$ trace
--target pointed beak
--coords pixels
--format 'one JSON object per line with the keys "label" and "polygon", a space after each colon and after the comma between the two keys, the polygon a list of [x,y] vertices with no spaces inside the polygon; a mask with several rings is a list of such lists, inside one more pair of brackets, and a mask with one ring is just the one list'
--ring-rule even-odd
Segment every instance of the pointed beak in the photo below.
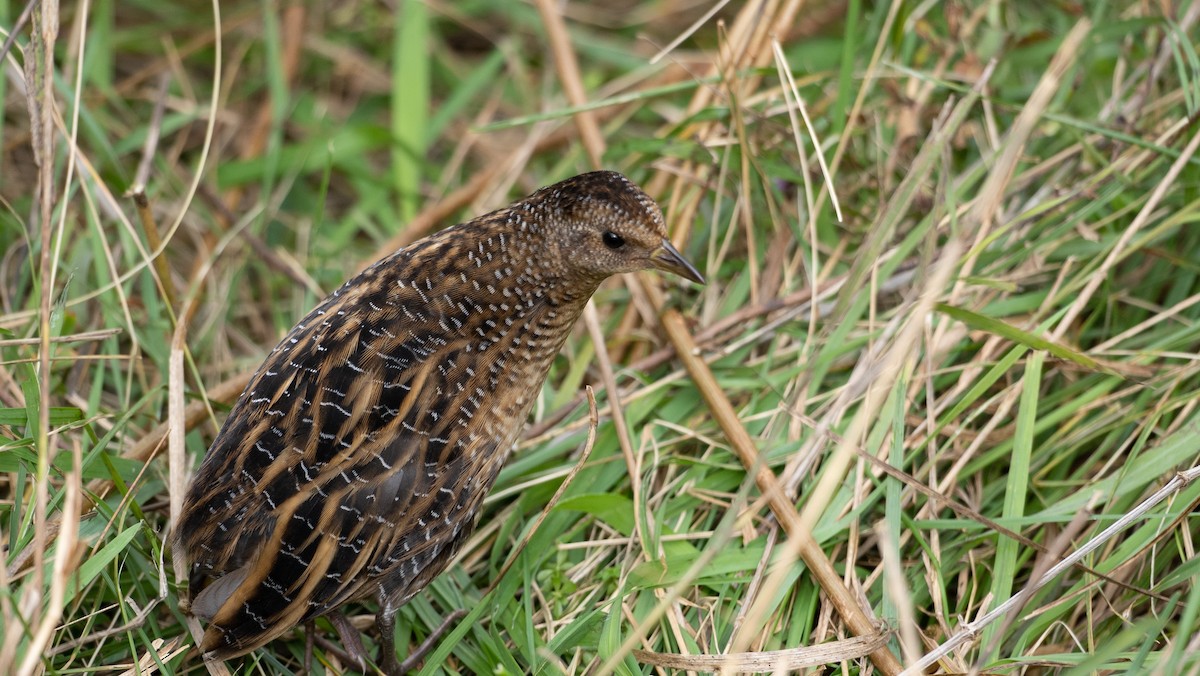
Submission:
{"label": "pointed beak", "polygon": [[670,241],[664,238],[661,246],[651,254],[651,263],[656,269],[675,274],[698,284],[705,284],[704,278],[701,274],[691,263],[686,260]]}

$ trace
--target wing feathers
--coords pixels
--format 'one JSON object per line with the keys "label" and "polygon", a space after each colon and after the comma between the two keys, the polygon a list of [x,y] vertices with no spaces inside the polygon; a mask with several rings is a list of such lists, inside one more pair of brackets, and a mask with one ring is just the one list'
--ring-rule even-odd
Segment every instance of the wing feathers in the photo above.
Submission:
{"label": "wing feathers", "polygon": [[[408,281],[352,280],[301,321],[272,352],[251,381],[214,442],[187,497],[178,534],[192,565],[189,582],[197,614],[212,617],[202,645],[207,657],[223,659],[248,652],[304,620],[324,613],[349,599],[383,593],[391,600],[405,599],[437,575],[473,527],[473,517],[523,422],[541,379],[558,346],[549,344],[522,362],[502,359],[520,341],[500,323],[481,334],[472,323],[481,305],[514,303],[497,288],[494,302],[437,289],[445,275]],[[511,308],[527,326],[535,307],[572,322],[573,316],[529,303]],[[501,381],[532,384],[500,402],[491,395]],[[363,275],[381,275],[386,266],[374,266]]]}

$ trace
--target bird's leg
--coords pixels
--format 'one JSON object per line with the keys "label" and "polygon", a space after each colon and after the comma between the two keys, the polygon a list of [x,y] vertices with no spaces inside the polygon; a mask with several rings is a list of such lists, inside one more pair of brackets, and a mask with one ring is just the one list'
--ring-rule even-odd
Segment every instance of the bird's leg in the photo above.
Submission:
{"label": "bird's leg", "polygon": [[460,609],[449,614],[435,630],[410,654],[401,662],[397,660],[394,634],[396,609],[384,605],[377,615],[376,622],[380,632],[381,643],[379,661],[382,671],[390,676],[400,676],[414,669],[421,664],[424,658],[436,645],[449,628],[466,614],[465,610]]}
{"label": "bird's leg", "polygon": [[334,611],[326,614],[337,632],[343,647],[354,666],[365,673],[369,664],[367,654],[358,631],[341,611]]}
{"label": "bird's leg", "polygon": [[303,673],[307,676],[312,673],[311,667],[312,663],[314,637],[315,629],[313,620],[311,619],[304,622],[305,630],[305,648],[303,662]]}
{"label": "bird's leg", "polygon": [[376,625],[380,635],[380,650],[377,663],[385,674],[389,676],[400,676],[405,673],[404,665],[398,662],[395,650],[395,614],[397,609],[383,601],[376,617]]}

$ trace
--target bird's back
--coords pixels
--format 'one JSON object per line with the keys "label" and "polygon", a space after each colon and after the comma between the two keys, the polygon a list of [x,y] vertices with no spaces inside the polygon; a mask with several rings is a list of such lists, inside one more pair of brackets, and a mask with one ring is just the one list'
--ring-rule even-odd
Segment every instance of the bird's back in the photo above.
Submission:
{"label": "bird's back", "polygon": [[474,517],[523,424],[551,362],[595,286],[560,296],[544,293],[513,253],[522,247],[511,232],[512,214],[503,210],[463,227],[450,229],[375,264],[328,297],[281,341],[251,380],[205,458],[187,496],[177,538],[189,558],[192,613],[210,620],[201,648],[208,658],[224,659],[255,649],[302,621],[325,613],[350,599],[371,596],[400,604],[441,571],[473,526]]}

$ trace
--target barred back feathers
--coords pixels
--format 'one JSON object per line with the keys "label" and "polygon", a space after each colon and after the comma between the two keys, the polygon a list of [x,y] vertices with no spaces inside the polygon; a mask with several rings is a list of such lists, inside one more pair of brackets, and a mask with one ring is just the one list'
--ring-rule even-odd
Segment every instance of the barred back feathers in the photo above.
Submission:
{"label": "barred back feathers", "polygon": [[[293,328],[259,367],[206,455],[188,491],[176,536],[189,562],[190,611],[209,621],[201,647],[206,659],[229,659],[261,646],[305,621],[334,611],[349,600],[377,599],[381,632],[392,632],[395,610],[439,574],[471,532],[482,501],[524,425],[553,360],[597,286],[609,275],[654,267],[702,283],[702,276],[670,245],[658,206],[618,172],[593,172],[552,185],[508,207],[434,234],[375,263],[331,294]],[[390,673],[399,669],[387,634],[380,661]]]}

